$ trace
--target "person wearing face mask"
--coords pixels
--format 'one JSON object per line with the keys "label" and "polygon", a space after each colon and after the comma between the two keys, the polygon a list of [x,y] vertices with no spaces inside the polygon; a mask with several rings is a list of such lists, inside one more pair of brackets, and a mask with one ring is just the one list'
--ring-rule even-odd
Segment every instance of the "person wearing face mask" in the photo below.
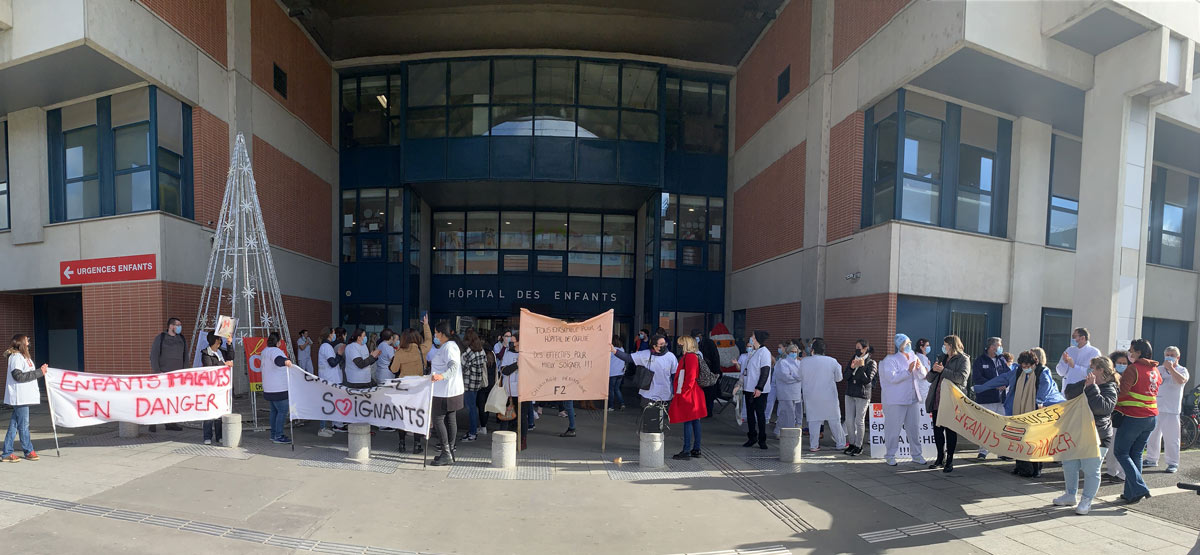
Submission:
{"label": "person wearing face mask", "polygon": [[877,364],[871,357],[873,350],[866,339],[859,339],[855,345],[855,354],[843,371],[843,379],[846,383],[844,402],[844,426],[847,436],[847,447],[842,453],[851,456],[856,456],[862,453],[866,429],[866,417],[870,402],[873,384],[878,376]]}
{"label": "person wearing face mask", "polygon": [[[1037,350],[1031,349],[1020,354],[1016,359],[1022,371],[1014,371],[999,375],[989,381],[973,386],[976,394],[998,388],[1005,388],[1004,415],[1011,416],[1033,411],[1043,407],[1065,402],[1065,398],[1059,391],[1052,378],[1050,369],[1043,364]],[[1040,475],[1042,464],[1025,461],[1018,461],[1012,473],[1027,477],[1036,477]]]}
{"label": "person wearing face mask", "polygon": [[271,439],[276,444],[289,444],[293,441],[284,433],[283,428],[288,421],[289,415],[288,367],[293,367],[293,363],[279,346],[282,342],[280,335],[274,331],[267,336],[266,347],[261,351],[263,396],[270,403],[270,411],[269,416]]}
{"label": "person wearing face mask", "polygon": [[47,373],[48,366],[44,364],[39,367],[35,367],[29,351],[29,336],[24,334],[17,334],[12,337],[10,347],[5,352],[7,363],[6,385],[3,402],[12,407],[10,422],[4,441],[0,461],[8,463],[19,462],[23,460],[14,453],[14,440],[19,439],[25,454],[24,460],[35,461],[40,459],[33,446],[29,430],[29,407],[39,405],[41,397],[37,380]]}
{"label": "person wearing face mask", "polygon": [[368,338],[365,330],[358,328],[349,337],[349,342],[345,350],[345,368],[344,372],[345,384],[348,388],[363,389],[373,387],[373,372],[374,364],[381,353],[378,349],[372,352],[368,350],[366,343]]}
{"label": "person wearing face mask", "polygon": [[672,391],[673,395],[668,409],[669,423],[683,425],[683,446],[682,451],[672,457],[675,461],[701,457],[701,420],[705,415],[704,396],[698,383],[697,378],[702,360],[699,355],[699,348],[693,337],[680,337],[677,342],[683,355],[677,366]]}
{"label": "person wearing face mask", "polygon": [[1089,372],[1089,366],[1092,358],[1103,356],[1100,351],[1089,343],[1090,334],[1086,328],[1080,327],[1073,330],[1069,347],[1063,352],[1055,369],[1056,373],[1062,378],[1064,386],[1084,380]]}
{"label": "person wearing face mask", "polygon": [[1190,378],[1189,370],[1181,364],[1179,347],[1169,346],[1164,352],[1164,363],[1160,366],[1163,381],[1158,391],[1156,399],[1159,412],[1155,427],[1148,439],[1148,448],[1143,463],[1143,468],[1157,468],[1161,444],[1165,451],[1166,473],[1177,473],[1180,460],[1180,435],[1183,388]]}
{"label": "person wearing face mask", "polygon": [[639,332],[634,345],[634,352],[638,352],[651,349],[649,341],[650,333],[648,329],[644,328],[639,331]]}
{"label": "person wearing face mask", "polygon": [[309,336],[308,329],[302,329],[296,341],[297,359],[297,365],[304,369],[306,373],[312,374],[314,370],[312,359],[312,349],[313,341]]}
{"label": "person wearing face mask", "polygon": [[[513,331],[512,339],[500,364],[500,372],[503,376],[502,384],[511,399],[512,404],[520,406],[521,417],[524,422],[525,430],[520,430],[520,449],[524,451],[527,447],[527,435],[526,430],[534,428],[534,410],[531,402],[521,402],[518,397],[519,387],[519,332]],[[501,428],[506,431],[518,431],[518,423],[515,418],[507,421],[501,421]]]}
{"label": "person wearing face mask", "polygon": [[[665,413],[666,407],[672,396],[671,377],[675,373],[678,366],[678,358],[673,354],[668,346],[667,339],[662,335],[656,334],[650,338],[651,349],[630,354],[617,352],[614,347],[612,354],[626,362],[638,366],[642,366],[653,372],[653,378],[649,389],[639,390],[639,395],[645,400],[646,405],[655,404],[662,408],[661,412]],[[659,427],[650,422],[644,422],[648,426],[647,430],[653,430]],[[660,414],[659,424],[665,414]]]}
{"label": "person wearing face mask", "polygon": [[[921,362],[923,366],[927,369],[931,368],[932,364],[929,357],[932,353],[932,349],[930,341],[926,338],[919,338],[913,346],[913,349],[917,357]],[[917,385],[920,389],[920,396],[923,401],[927,397],[929,385],[928,381],[923,380]]]}
{"label": "person wearing face mask", "polygon": [[497,342],[493,347],[493,352],[496,357],[503,358],[503,352],[512,340],[512,332],[506,329]]}
{"label": "person wearing face mask", "polygon": [[[998,337],[993,337],[988,339],[985,352],[975,359],[972,366],[972,371],[976,381],[983,383],[1011,370],[1008,362],[1003,358],[1004,352],[1002,339]],[[999,414],[1004,413],[1004,390],[995,389],[977,394],[976,402],[985,408]],[[977,459],[982,460],[986,459],[988,451],[985,447],[979,446]]]}
{"label": "person wearing face mask", "polygon": [[795,341],[788,341],[783,346],[783,354],[775,364],[772,373],[776,383],[773,389],[779,403],[779,411],[776,430],[777,437],[781,428],[798,428],[803,426],[803,392],[801,368],[800,349]]}
{"label": "person wearing face mask", "polygon": [[810,427],[810,452],[820,451],[820,433],[811,428],[819,429],[822,423],[831,430],[836,449],[843,450],[847,449],[845,432],[842,427],[837,385],[843,378],[841,365],[833,358],[825,355],[825,341],[821,338],[813,338],[809,344],[812,354],[799,361],[800,372],[803,385],[802,391],[805,414]]}
{"label": "person wearing face mask", "polygon": [[742,447],[752,447],[756,442],[760,449],[767,449],[766,439],[767,431],[766,404],[771,388],[770,378],[772,365],[771,352],[762,344],[769,339],[769,333],[765,330],[755,330],[748,342],[748,348],[751,352],[746,366],[742,371],[747,418],[748,438]]}
{"label": "person wearing face mask", "polygon": [[[177,318],[172,317],[167,320],[166,330],[155,337],[150,348],[150,354],[151,372],[156,373],[164,373],[189,367],[187,343],[183,337],[181,321]],[[182,431],[182,427],[175,423],[167,423],[166,429],[172,431]],[[149,431],[156,432],[156,425],[149,425]]]}
{"label": "person wearing face mask", "polygon": [[[224,366],[232,367],[233,347],[229,345],[223,348],[224,339],[212,332],[206,334],[207,346],[201,353],[201,367]],[[222,424],[220,419],[205,420],[202,427],[202,440],[205,445],[211,445],[214,440],[219,444],[222,439]]]}
{"label": "person wearing face mask", "polygon": [[[974,400],[976,394],[971,387],[971,369],[968,355],[964,352],[962,342],[957,335],[948,335],[943,339],[942,354],[933,365],[926,379],[931,383],[925,405],[927,413],[931,415],[937,452],[937,459],[930,467],[931,469],[942,467],[945,473],[953,472],[955,451],[958,437],[956,432],[938,424],[939,420],[938,409],[942,393],[942,384],[947,381],[955,385],[966,394],[968,398]],[[942,418],[951,418],[953,415],[942,415]]]}
{"label": "person wearing face mask", "polygon": [[[1117,402],[1119,377],[1108,357],[1093,357],[1090,366],[1092,371],[1084,381],[1071,384],[1066,387],[1066,397],[1069,399],[1085,395],[1094,418],[1100,446],[1100,456],[1086,459],[1062,460],[1065,489],[1065,494],[1053,500],[1055,506],[1074,506],[1077,514],[1084,515],[1088,513],[1101,481],[1101,463],[1107,452],[1113,436],[1111,421],[1111,414]],[[1081,471],[1084,477],[1084,485],[1082,494],[1077,503],[1078,479]]]}
{"label": "person wearing face mask", "polygon": [[451,331],[447,322],[440,322],[435,326],[433,341],[437,349],[431,363],[431,378],[433,382],[433,423],[442,451],[431,464],[435,466],[443,466],[453,464],[457,426],[456,412],[464,407],[464,388],[462,370],[462,361],[460,348]]}
{"label": "person wearing face mask", "polygon": [[[339,384],[344,383],[341,368],[341,356],[337,354],[334,344],[337,338],[334,330],[325,327],[321,332],[322,343],[318,349],[317,360],[317,374],[320,379],[331,384]],[[345,431],[344,425],[340,422],[320,421],[317,435],[321,437],[332,437],[335,431]]]}
{"label": "person wearing face mask", "polygon": [[390,370],[391,363],[395,355],[396,336],[390,328],[386,328],[379,333],[379,341],[376,348],[380,353],[375,362],[373,368],[372,376],[377,384],[382,384],[394,378],[394,374]]}
{"label": "person wearing face mask", "polygon": [[[1123,469],[1116,459],[1115,450],[1110,448],[1104,458],[1105,473],[1103,477],[1106,482],[1111,484],[1124,482],[1125,474]],[[1124,350],[1118,350],[1110,354],[1108,358],[1113,362],[1118,382],[1129,364],[1128,353]],[[1111,421],[1114,437],[1121,423],[1122,414],[1114,410],[1111,416]]]}
{"label": "person wearing face mask", "polygon": [[1159,412],[1157,402],[1158,391],[1163,381],[1159,363],[1151,359],[1153,351],[1149,342],[1144,339],[1135,339],[1131,344],[1128,354],[1130,364],[1121,376],[1119,394],[1115,411],[1124,415],[1113,442],[1117,462],[1123,467],[1126,476],[1122,498],[1127,504],[1135,504],[1151,495],[1142,477],[1142,455],[1150,434],[1154,429]]}
{"label": "person wearing face mask", "polygon": [[921,454],[920,421],[920,404],[923,400],[922,393],[928,370],[914,352],[909,338],[904,334],[897,334],[893,341],[896,351],[884,358],[879,367],[879,376],[884,417],[884,425],[886,452],[885,461],[890,466],[897,466],[896,455],[898,449],[901,430],[905,431],[913,463],[926,464]]}

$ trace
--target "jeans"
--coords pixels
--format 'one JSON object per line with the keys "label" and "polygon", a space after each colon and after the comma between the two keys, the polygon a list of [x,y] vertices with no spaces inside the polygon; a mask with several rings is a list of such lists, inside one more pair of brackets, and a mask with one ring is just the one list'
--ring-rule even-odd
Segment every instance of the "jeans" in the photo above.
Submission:
{"label": "jeans", "polygon": [[1156,420],[1156,425],[1148,440],[1147,451],[1145,455],[1145,460],[1156,464],[1159,460],[1160,444],[1165,452],[1165,464],[1170,465],[1180,465],[1180,448],[1181,420],[1179,414],[1169,414],[1161,411]]}
{"label": "jeans", "polygon": [[610,376],[609,383],[609,404],[610,408],[623,408],[624,404],[624,401],[621,389],[623,378],[621,374],[616,376]]}
{"label": "jeans", "polygon": [[576,426],[576,416],[574,408],[573,401],[564,401],[562,404],[562,409],[566,412],[568,419],[568,430],[574,430]]}
{"label": "jeans", "polygon": [[753,392],[749,393],[744,393],[745,397],[745,404],[747,408],[747,419],[746,419],[748,430],[747,436],[752,441],[756,441],[761,445],[766,445],[767,427],[767,421],[766,414],[768,394],[761,394],[755,399]]}
{"label": "jeans", "polygon": [[844,428],[846,433],[848,446],[849,445],[861,448],[864,445],[866,426],[865,422],[867,411],[870,405],[870,400],[851,396],[844,396],[845,409],[844,416]]}
{"label": "jeans", "polygon": [[1156,423],[1156,417],[1134,418],[1126,416],[1113,441],[1113,448],[1116,452],[1115,458],[1125,472],[1125,478],[1123,495],[1127,500],[1147,494],[1149,490],[1142,477],[1142,453],[1146,446],[1148,438]]}
{"label": "jeans", "polygon": [[203,422],[203,440],[213,440],[219,443],[222,439],[223,426],[221,419],[206,420]]}
{"label": "jeans", "polygon": [[30,437],[29,426],[29,418],[30,406],[14,406],[10,420],[10,424],[5,437],[2,456],[6,457],[13,453],[14,449],[14,438],[19,434],[22,447],[26,455],[34,451]]}
{"label": "jeans", "polygon": [[277,439],[283,437],[283,433],[284,425],[287,421],[289,413],[289,401],[287,399],[269,401],[270,405],[270,411],[269,415],[271,439]]}
{"label": "jeans", "polygon": [[683,423],[683,452],[701,451],[701,421],[697,419]]}
{"label": "jeans", "polygon": [[1065,493],[1073,496],[1077,493],[1079,472],[1083,471],[1084,485],[1081,499],[1094,499],[1100,485],[1101,471],[1101,464],[1109,448],[1105,447],[1100,447],[1100,457],[1082,459],[1062,460],[1062,466],[1065,484]]}
{"label": "jeans", "polygon": [[479,410],[477,402],[478,398],[478,391],[468,391],[464,391],[464,403],[468,413],[468,436],[476,436],[479,424]]}

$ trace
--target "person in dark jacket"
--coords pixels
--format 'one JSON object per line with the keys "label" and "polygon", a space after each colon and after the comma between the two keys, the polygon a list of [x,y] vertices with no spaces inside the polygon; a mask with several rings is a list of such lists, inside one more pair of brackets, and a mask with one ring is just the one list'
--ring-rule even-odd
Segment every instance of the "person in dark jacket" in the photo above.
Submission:
{"label": "person in dark jacket", "polygon": [[[699,342],[699,351],[703,359],[710,369],[710,370],[720,374],[720,356],[716,342],[710,338],[705,338]],[[720,387],[719,383],[715,383],[702,389],[705,399],[706,417],[712,418],[714,401],[720,397]]]}
{"label": "person in dark jacket", "polygon": [[[974,359],[972,370],[974,380],[978,383],[985,382],[1011,370],[1011,366],[1004,357],[1003,340],[998,337],[988,338],[985,352]],[[993,389],[976,394],[976,402],[985,408],[999,414],[1004,414],[1004,404],[1005,394],[1003,390]],[[984,446],[979,447],[977,458],[981,460],[986,459],[988,451]]]}
{"label": "person in dark jacket", "polygon": [[866,339],[859,339],[856,343],[854,356],[843,370],[843,379],[846,384],[844,400],[844,426],[847,436],[847,446],[843,453],[850,456],[856,456],[862,453],[866,427],[865,421],[871,398],[873,386],[878,374],[877,362],[872,359],[873,349]]}
{"label": "person in dark jacket", "polygon": [[[211,331],[207,335],[207,348],[201,352],[201,363],[202,367],[221,366],[232,366],[232,345],[222,348],[223,339]],[[219,444],[222,440],[222,424],[220,419],[214,419],[203,422],[203,443],[210,446],[214,440]]]}
{"label": "person in dark jacket", "polygon": [[[167,329],[155,337],[150,348],[150,364],[152,373],[164,373],[189,367],[187,343],[183,337],[181,321],[177,318],[172,317],[167,320]],[[172,431],[181,431],[182,427],[174,423],[167,423],[166,429]],[[156,425],[149,425],[149,432],[157,432]]]}
{"label": "person in dark jacket", "polygon": [[933,365],[927,379],[931,384],[926,400],[926,410],[931,416],[934,427],[934,437],[937,450],[937,459],[929,468],[943,467],[943,472],[953,472],[953,458],[958,438],[957,433],[938,424],[938,410],[942,383],[948,380],[973,399],[974,394],[969,386],[971,371],[968,356],[964,351],[960,338],[955,335],[948,335],[943,339],[942,354]]}
{"label": "person in dark jacket", "polygon": [[[1111,422],[1111,415],[1116,405],[1119,389],[1119,377],[1109,357],[1093,357],[1089,366],[1091,371],[1085,379],[1065,386],[1065,395],[1068,400],[1085,394],[1095,421],[1095,426],[1099,437],[1100,455],[1094,458],[1066,460],[1062,461],[1065,485],[1065,494],[1053,500],[1055,506],[1075,506],[1075,512],[1083,516],[1088,513],[1101,481],[1101,465],[1114,436],[1114,432]],[[1076,506],[1076,493],[1078,489],[1078,479],[1080,471],[1084,472],[1084,486],[1082,494]]]}

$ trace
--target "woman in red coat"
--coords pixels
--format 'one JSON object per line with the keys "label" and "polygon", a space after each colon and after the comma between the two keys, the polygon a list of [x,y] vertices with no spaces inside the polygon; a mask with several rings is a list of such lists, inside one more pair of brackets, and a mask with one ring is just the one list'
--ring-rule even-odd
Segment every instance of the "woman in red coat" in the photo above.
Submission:
{"label": "woman in red coat", "polygon": [[701,361],[697,344],[693,337],[684,336],[677,339],[682,355],[674,379],[672,391],[673,396],[668,409],[669,422],[673,424],[682,422],[684,430],[683,450],[671,458],[677,460],[685,460],[701,456],[701,424],[700,419],[706,416],[704,391],[696,381]]}

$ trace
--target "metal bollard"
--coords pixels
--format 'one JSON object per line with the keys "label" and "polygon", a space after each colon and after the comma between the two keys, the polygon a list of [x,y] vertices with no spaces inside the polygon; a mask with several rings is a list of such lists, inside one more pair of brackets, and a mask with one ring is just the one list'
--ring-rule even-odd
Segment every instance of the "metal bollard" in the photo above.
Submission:
{"label": "metal bollard", "polygon": [[348,459],[360,462],[365,462],[369,461],[369,454],[371,445],[370,424],[349,424],[348,443]]}
{"label": "metal bollard", "polygon": [[242,434],[242,417],[237,412],[221,416],[222,438],[222,445],[225,447],[239,447]]}
{"label": "metal bollard", "polygon": [[780,433],[779,455],[781,462],[788,463],[800,463],[803,449],[802,444],[802,428],[781,428]]}
{"label": "metal bollard", "polygon": [[118,422],[118,437],[123,439],[128,438],[134,438],[138,437],[140,430],[139,424],[124,422]]}
{"label": "metal bollard", "polygon": [[517,442],[516,433],[512,431],[499,431],[491,434],[491,468],[512,469],[516,467]]}
{"label": "metal bollard", "polygon": [[650,433],[642,432],[639,437],[639,467],[642,469],[659,469],[665,466],[665,449],[664,434],[660,433]]}

